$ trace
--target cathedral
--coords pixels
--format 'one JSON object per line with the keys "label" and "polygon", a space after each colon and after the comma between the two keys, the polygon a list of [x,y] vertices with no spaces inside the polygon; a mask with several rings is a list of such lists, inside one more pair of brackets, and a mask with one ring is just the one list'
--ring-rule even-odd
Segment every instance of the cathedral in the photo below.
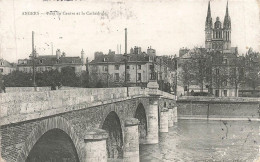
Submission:
{"label": "cathedral", "polygon": [[211,60],[214,60],[211,65],[212,75],[212,80],[210,84],[210,90],[213,95],[217,97],[222,96],[222,97],[233,96],[237,96],[239,87],[236,83],[237,74],[236,63],[238,53],[237,51],[237,47],[231,47],[231,19],[229,15],[228,2],[227,2],[225,15],[223,25],[221,22],[219,17],[216,17],[216,20],[213,25],[211,14],[211,7],[209,1],[207,15],[205,25],[205,45],[206,51],[211,54]]}
{"label": "cathedral", "polygon": [[228,3],[227,3],[223,26],[222,24],[219,17],[216,17],[216,20],[214,24],[213,25],[211,14],[210,1],[208,4],[208,8],[206,20],[205,25],[205,48],[209,51],[219,51],[222,53],[231,53],[231,19],[229,15],[228,8]]}

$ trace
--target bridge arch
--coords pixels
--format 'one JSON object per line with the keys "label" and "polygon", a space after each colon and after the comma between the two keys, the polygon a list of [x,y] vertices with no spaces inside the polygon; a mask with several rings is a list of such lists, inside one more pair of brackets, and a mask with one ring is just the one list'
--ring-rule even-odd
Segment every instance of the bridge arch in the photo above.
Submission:
{"label": "bridge arch", "polygon": [[121,124],[119,117],[115,111],[111,111],[106,117],[104,121],[101,126],[101,129],[106,130],[109,136],[107,140],[107,154],[108,158],[118,159],[122,159],[123,157],[123,138]]}
{"label": "bridge arch", "polygon": [[138,131],[139,129],[139,137],[140,141],[141,141],[145,140],[147,133],[147,118],[145,108],[143,104],[141,103],[139,103],[136,110],[134,114],[134,118],[138,119],[140,122],[139,127]]}
{"label": "bridge arch", "polygon": [[[50,153],[51,152],[45,150],[45,152],[40,149],[46,148],[44,149],[52,148],[47,146],[50,144],[53,146],[53,144],[57,144],[57,148],[50,150],[57,153],[58,153],[59,149],[66,148],[70,148],[66,151],[60,153],[64,153],[64,157],[56,157],[59,159],[65,159],[69,161],[75,162],[79,162],[79,159],[83,159],[83,155],[79,154],[81,149],[79,142],[82,140],[79,140],[77,135],[74,132],[73,128],[65,118],[61,117],[55,117],[51,118],[45,119],[39,123],[37,127],[33,129],[33,130],[27,138],[19,153],[17,158],[17,162],[36,162],[38,158],[46,153]],[[45,159],[48,160],[53,160],[51,159]]]}

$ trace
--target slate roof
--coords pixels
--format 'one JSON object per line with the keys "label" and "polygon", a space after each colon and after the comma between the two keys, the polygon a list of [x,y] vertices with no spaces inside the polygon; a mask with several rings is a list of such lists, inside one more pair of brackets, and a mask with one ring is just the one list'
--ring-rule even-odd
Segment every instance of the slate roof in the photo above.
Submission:
{"label": "slate roof", "polygon": [[[58,59],[57,60],[56,55],[41,55],[43,56],[38,56],[35,61],[36,65],[39,66],[51,66],[58,65],[71,64],[75,65],[76,64],[80,65],[82,62],[81,63],[81,58],[79,57],[68,57],[62,56]],[[26,66],[31,65],[31,66],[33,65],[33,61],[30,59],[24,59],[22,60],[27,60],[27,64],[23,64],[21,63],[17,65],[19,66]]]}
{"label": "slate roof", "polygon": [[[107,62],[120,63],[124,63],[125,57],[123,54],[109,54],[105,55],[100,55],[95,58],[95,59],[90,62],[90,64],[100,63]],[[149,60],[149,56],[146,54],[128,54],[128,62],[130,61],[131,63],[131,61],[135,62],[136,61],[141,62],[139,61],[148,62]]]}
{"label": "slate roof", "polygon": [[9,62],[3,59],[0,59],[0,67],[11,67],[15,68],[16,64],[12,63]]}
{"label": "slate roof", "polygon": [[[96,58],[89,63],[93,65],[96,64],[100,64],[108,62],[111,63],[119,63],[123,64],[125,60],[125,56],[122,54],[104,54],[94,57]],[[128,54],[128,62],[142,62],[144,63],[149,62],[149,55],[145,53],[140,53],[142,54]],[[174,64],[173,59],[169,58],[171,57],[163,56],[157,56],[154,58],[155,64],[160,64],[160,59],[162,59],[162,65],[166,65],[167,66],[171,69],[174,69]]]}

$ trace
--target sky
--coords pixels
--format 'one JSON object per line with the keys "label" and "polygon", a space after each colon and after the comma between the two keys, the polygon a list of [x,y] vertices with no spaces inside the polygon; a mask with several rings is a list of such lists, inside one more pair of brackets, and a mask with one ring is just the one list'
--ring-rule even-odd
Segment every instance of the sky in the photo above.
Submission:
{"label": "sky", "polygon": [[[208,0],[123,0],[113,0],[65,1],[23,0],[0,0],[0,56],[5,59],[11,62],[17,62],[18,59],[28,58],[32,50],[32,31],[35,32],[35,44],[37,52],[41,55],[51,55],[52,51],[51,44],[53,44],[53,54],[58,49],[65,52],[67,56],[79,56],[82,48],[91,61],[95,51],[101,51],[108,54],[109,49],[118,52],[117,48],[121,43],[121,51],[124,52],[124,29],[127,28],[128,32],[128,51],[135,46],[140,46],[142,51],[146,51],[148,46],[156,49],[157,55],[171,55],[178,54],[179,49],[183,47],[191,48],[195,46],[204,47],[205,36],[204,31],[207,12]],[[260,51],[260,20],[259,16],[260,0],[229,0],[229,13],[231,17],[232,30],[231,41],[231,45],[238,48],[240,54],[245,53],[250,46],[256,51]],[[227,0],[211,0],[211,15],[214,23],[218,15],[222,24],[224,19]],[[23,15],[24,12],[39,12],[39,15]],[[54,15],[48,15],[49,11],[56,11]],[[66,15],[69,13],[75,13],[80,15]],[[94,12],[97,15],[89,15]]]}

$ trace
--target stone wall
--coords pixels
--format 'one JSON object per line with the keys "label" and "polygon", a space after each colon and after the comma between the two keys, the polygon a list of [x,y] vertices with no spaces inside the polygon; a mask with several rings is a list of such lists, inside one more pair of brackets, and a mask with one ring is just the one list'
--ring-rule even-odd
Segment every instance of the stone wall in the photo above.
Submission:
{"label": "stone wall", "polygon": [[255,120],[260,118],[260,109],[259,111],[260,104],[259,99],[253,98],[222,98],[202,97],[191,97],[187,98],[182,98],[177,101],[178,109],[178,118],[183,119],[191,119],[195,118],[200,119],[208,119],[206,118],[213,119],[215,118],[220,119],[218,118],[234,119],[238,118],[239,119],[251,119]]}
{"label": "stone wall", "polygon": [[[34,87],[6,87],[6,93],[10,93],[25,92],[31,92],[35,91]],[[50,91],[51,89],[51,87],[37,87],[37,91]]]}
{"label": "stone wall", "polygon": [[216,102],[260,102],[260,98],[256,98],[242,97],[210,97],[194,96],[183,96],[178,98],[178,101],[188,101],[192,102],[197,101]]}

